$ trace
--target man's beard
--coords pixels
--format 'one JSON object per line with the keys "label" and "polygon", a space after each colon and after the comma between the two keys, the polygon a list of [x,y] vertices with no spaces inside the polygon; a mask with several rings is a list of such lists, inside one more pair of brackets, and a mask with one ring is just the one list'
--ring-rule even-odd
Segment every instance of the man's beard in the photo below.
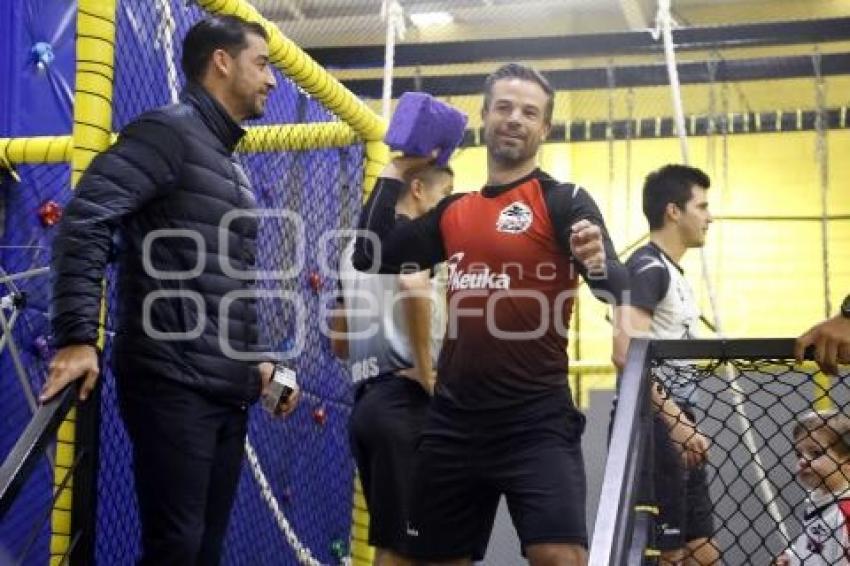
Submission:
{"label": "man's beard", "polygon": [[265,113],[265,106],[261,101],[257,101],[248,108],[248,113],[247,111],[245,120],[252,120],[262,118]]}
{"label": "man's beard", "polygon": [[500,144],[499,137],[497,134],[488,134],[485,141],[487,146],[489,155],[496,160],[503,163],[511,165],[517,164],[526,160],[536,154],[537,146],[532,147],[525,139],[519,145],[510,145]]}

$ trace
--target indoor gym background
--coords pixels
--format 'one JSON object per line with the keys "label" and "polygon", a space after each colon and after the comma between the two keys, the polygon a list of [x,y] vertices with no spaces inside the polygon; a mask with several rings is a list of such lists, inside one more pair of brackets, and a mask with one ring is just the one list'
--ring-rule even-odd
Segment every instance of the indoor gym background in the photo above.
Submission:
{"label": "indoor gym background", "polygon": [[[846,181],[850,146],[846,112],[850,101],[850,1],[768,2],[674,1],[672,14],[682,29],[676,43],[691,162],[712,174],[711,206],[716,217],[705,251],[705,277],[699,254],[690,253],[684,265],[702,301],[706,318],[733,337],[793,336],[834,310],[850,288],[850,195]],[[484,181],[485,157],[477,132],[482,78],[500,62],[520,58],[549,73],[558,88],[553,134],[540,155],[543,168],[588,187],[601,206],[618,249],[626,250],[646,233],[639,203],[641,178],[661,164],[682,159],[672,120],[674,112],[660,44],[645,28],[654,27],[655,5],[648,1],[420,1],[401,2],[406,34],[394,37],[394,96],[413,87],[432,92],[471,115],[466,145],[453,161],[459,190],[475,190]],[[86,34],[74,37],[80,21],[104,19],[105,1],[60,7],[38,0],[13,0],[0,7],[3,85],[0,89],[0,153],[19,177],[4,176],[0,267],[8,274],[30,274],[4,283],[3,295],[25,294],[26,305],[5,310],[13,330],[2,351],[0,454],[6,455],[31,416],[27,391],[37,391],[44,377],[47,295],[45,273],[51,235],[49,201],[64,205],[71,193],[72,132],[84,91],[77,79],[111,82],[111,68],[74,59]],[[376,137],[388,25],[376,0],[255,1],[255,8],[334,75],[373,111],[364,121],[329,110],[301,75],[301,88],[283,79],[262,125],[320,123],[305,132],[259,130],[241,155],[263,204],[288,206],[308,217],[306,241],[316,243],[327,229],[350,226],[362,197],[366,148]],[[298,363],[308,394],[293,420],[277,424],[255,411],[250,436],[273,495],[298,544],[323,564],[363,557],[364,514],[358,508],[344,429],[351,397],[344,369],[333,357],[315,325],[309,325],[308,347]],[[204,12],[195,2],[122,0],[115,7],[114,87],[108,129],[115,132],[143,109],[170,102],[179,83],[179,47],[183,32]],[[107,377],[104,381],[95,552],[98,564],[128,563],[138,546],[127,459],[128,453]],[[613,374],[608,363],[610,338],[603,308],[582,295],[570,345],[573,390],[593,422],[585,439],[591,494],[601,470]],[[29,564],[58,560],[72,542],[61,496],[54,508],[50,487],[59,473],[44,458],[0,527],[0,544]],[[296,563],[296,554],[257,486],[253,467],[246,466],[227,547],[227,563]],[[334,288],[333,274],[323,274],[317,258],[325,252],[333,265],[339,242],[329,242],[326,252],[309,249],[298,275],[285,283],[303,299],[307,320],[316,322],[324,292]],[[262,259],[269,268],[289,267],[292,226],[270,218],[265,227]],[[520,559],[511,528],[501,517],[485,563],[514,564]],[[291,342],[298,314],[269,302],[263,312],[283,349]],[[432,26],[414,23],[414,13],[447,12],[454,21]],[[211,10],[241,9],[238,2],[203,2]],[[441,43],[467,41],[470,49],[439,50]],[[804,388],[791,409],[806,406],[813,396]],[[800,493],[788,484],[789,515]],[[689,28],[706,28],[704,35],[686,33]],[[100,52],[102,39],[88,47]]]}

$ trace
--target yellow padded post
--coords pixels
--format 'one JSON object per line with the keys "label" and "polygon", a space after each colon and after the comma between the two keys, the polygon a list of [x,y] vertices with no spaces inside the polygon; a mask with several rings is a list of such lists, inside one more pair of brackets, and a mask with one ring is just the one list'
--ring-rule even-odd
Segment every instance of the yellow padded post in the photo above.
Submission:
{"label": "yellow padded post", "polygon": [[351,127],[341,122],[330,122],[326,123],[293,124],[283,125],[257,126],[247,128],[247,134],[236,149],[242,152],[302,151],[349,146],[357,142],[357,135]]}
{"label": "yellow padded post", "polygon": [[83,172],[98,153],[109,147],[112,131],[112,106],[114,65],[115,21],[116,5],[115,0],[78,0],[76,54],[77,64],[75,84],[72,167],[72,186],[75,186]]}
{"label": "yellow padded post", "polygon": [[[116,7],[115,0],[78,0],[76,54],[77,64],[75,82],[74,123],[71,143],[64,147],[71,146],[72,188],[96,155],[110,146],[112,135],[111,131]],[[59,494],[51,516],[50,565],[57,565],[63,562],[70,549],[71,531],[71,507],[73,483],[69,481]],[[75,456],[74,452],[76,411],[74,407],[60,426],[57,438],[57,449],[54,473],[54,488],[58,489],[73,466]],[[101,308],[101,334],[99,342],[102,346],[105,309]],[[45,148],[45,154],[51,154],[49,141]]]}
{"label": "yellow padded post", "polygon": [[369,514],[363,494],[359,474],[355,475],[351,533],[351,546],[350,553],[353,566],[371,566],[374,560],[375,549],[368,544],[368,533],[370,518]]}
{"label": "yellow padded post", "polygon": [[70,160],[72,145],[72,136],[42,136],[40,137],[18,138],[0,138],[0,162],[9,165],[25,163],[32,164],[66,163]]}
{"label": "yellow padded post", "polygon": [[373,188],[382,169],[389,161],[389,148],[381,141],[370,141],[366,142],[364,172],[364,200],[367,198]]}

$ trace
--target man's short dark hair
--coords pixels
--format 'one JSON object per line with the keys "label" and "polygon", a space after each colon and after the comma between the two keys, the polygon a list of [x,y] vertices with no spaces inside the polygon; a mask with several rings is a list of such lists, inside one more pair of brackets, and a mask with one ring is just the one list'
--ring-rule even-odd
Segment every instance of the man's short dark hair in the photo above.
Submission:
{"label": "man's short dark hair", "polygon": [[254,22],[249,22],[234,16],[214,16],[204,19],[193,25],[184,38],[181,65],[185,76],[188,81],[199,82],[203,79],[214,50],[223,49],[232,57],[236,57],[241,51],[247,47],[247,34],[252,33],[268,41],[268,35],[262,25]]}
{"label": "man's short dark hair", "polygon": [[706,189],[710,188],[710,179],[707,174],[697,168],[684,165],[671,164],[649,174],[646,178],[643,189],[643,211],[648,221],[650,230],[657,230],[663,228],[666,208],[669,203],[675,204],[679,209],[684,210],[686,204],[692,197],[692,187],[695,186]]}
{"label": "man's short dark hair", "polygon": [[497,80],[515,78],[536,83],[544,90],[548,98],[546,106],[544,110],[544,119],[546,124],[550,124],[552,118],[554,106],[554,98],[555,92],[546,78],[537,70],[529,66],[518,63],[509,63],[502,66],[492,73],[486,78],[483,92],[484,98],[483,104],[485,109],[489,108],[492,96],[493,85]]}

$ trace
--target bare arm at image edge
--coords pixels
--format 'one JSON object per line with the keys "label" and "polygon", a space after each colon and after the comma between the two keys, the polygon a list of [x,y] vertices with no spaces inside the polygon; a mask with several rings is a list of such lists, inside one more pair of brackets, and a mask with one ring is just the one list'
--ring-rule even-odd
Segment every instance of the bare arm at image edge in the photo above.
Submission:
{"label": "bare arm at image edge", "polygon": [[412,274],[399,275],[400,290],[405,294],[402,301],[415,370],[410,376],[418,381],[429,394],[433,394],[433,390],[435,383],[435,377],[431,352],[432,294],[428,271],[423,271]]}

